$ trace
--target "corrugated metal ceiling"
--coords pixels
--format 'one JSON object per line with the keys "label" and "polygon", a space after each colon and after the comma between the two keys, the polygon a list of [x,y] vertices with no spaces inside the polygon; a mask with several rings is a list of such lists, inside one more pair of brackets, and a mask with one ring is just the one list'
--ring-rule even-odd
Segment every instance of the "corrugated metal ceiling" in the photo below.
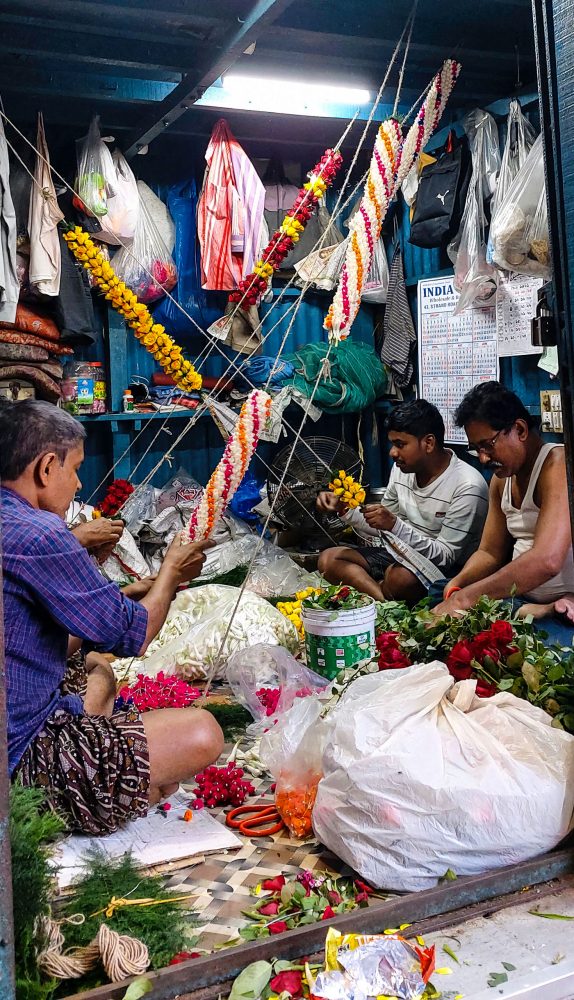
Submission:
{"label": "corrugated metal ceiling", "polygon": [[[249,74],[361,85],[375,92],[411,8],[410,0],[208,0],[204,4],[177,0],[0,0],[0,92],[8,114],[21,123],[31,122],[41,107],[48,127],[81,135],[94,111],[100,113],[105,131],[113,132],[124,149],[157,136],[184,135],[205,139],[221,112],[193,106],[193,100],[230,65]],[[452,0],[419,0],[402,97],[407,106],[415,100],[445,56],[456,55],[464,65],[450,109],[486,103],[515,91],[518,75],[524,92],[535,90],[536,80],[530,0],[477,0],[471,3]],[[233,112],[227,116],[235,129],[255,147],[283,141],[288,134],[301,144],[334,141],[341,129],[340,122]],[[392,104],[396,75],[385,99]],[[242,53],[255,42],[255,51],[249,55]]]}

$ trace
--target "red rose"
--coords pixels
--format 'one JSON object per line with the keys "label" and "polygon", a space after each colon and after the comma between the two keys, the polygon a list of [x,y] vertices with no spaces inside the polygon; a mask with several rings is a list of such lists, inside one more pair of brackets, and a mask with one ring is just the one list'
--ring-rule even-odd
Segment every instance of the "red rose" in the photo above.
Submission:
{"label": "red rose", "polygon": [[284,876],[280,875],[272,879],[268,879],[262,882],[261,885],[262,889],[272,892],[280,892],[283,887],[286,883],[286,880]]}
{"label": "red rose", "polygon": [[492,684],[481,679],[477,681],[476,692],[476,696],[483,698],[487,698],[492,696],[497,693],[496,685]]}
{"label": "red rose", "polygon": [[466,667],[471,664],[473,657],[473,649],[469,640],[461,640],[455,644],[453,648],[449,654],[446,662],[449,669],[453,666],[459,668]]}
{"label": "red rose", "polygon": [[322,920],[330,919],[335,917],[336,915],[334,911],[330,905],[327,905],[324,910],[321,917]]}
{"label": "red rose", "polygon": [[514,631],[512,625],[506,621],[495,621],[492,625],[490,631],[497,643],[507,644],[511,642],[514,636]]}
{"label": "red rose", "polygon": [[202,957],[200,952],[180,952],[173,957],[168,964],[171,965],[179,964],[188,960],[196,958]]}
{"label": "red rose", "polygon": [[288,993],[292,998],[299,998],[303,996],[303,989],[302,972],[295,970],[288,970],[280,973],[271,980],[269,985],[274,994],[279,995],[284,992]]}
{"label": "red rose", "polygon": [[341,904],[343,900],[341,896],[336,890],[331,890],[327,893],[330,904],[334,906]]}
{"label": "red rose", "polygon": [[356,904],[360,906],[364,904],[368,904],[369,896],[367,892],[360,892],[355,895],[355,900]]}
{"label": "red rose", "polygon": [[276,915],[279,909],[279,903],[272,901],[259,908],[259,913],[264,916]]}
{"label": "red rose", "polygon": [[354,882],[355,887],[361,891],[367,894],[367,896],[374,894],[375,890],[371,886],[365,882],[359,879],[355,879]]}
{"label": "red rose", "polygon": [[279,934],[284,932],[287,930],[287,926],[286,922],[282,921],[276,921],[267,926],[271,934]]}

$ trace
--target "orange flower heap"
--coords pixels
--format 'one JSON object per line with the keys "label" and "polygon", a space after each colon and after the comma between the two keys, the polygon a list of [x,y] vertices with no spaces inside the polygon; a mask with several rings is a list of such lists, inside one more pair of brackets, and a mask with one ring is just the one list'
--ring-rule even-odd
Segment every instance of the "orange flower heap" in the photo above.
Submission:
{"label": "orange flower heap", "polygon": [[191,363],[183,357],[182,350],[166,332],[163,325],[155,323],[148,309],[115,273],[112,266],[86,232],[77,226],[64,234],[68,247],[77,259],[90,273],[97,287],[124,318],[136,337],[161,366],[165,373],[171,376],[179,389],[188,392],[201,389],[202,379]]}

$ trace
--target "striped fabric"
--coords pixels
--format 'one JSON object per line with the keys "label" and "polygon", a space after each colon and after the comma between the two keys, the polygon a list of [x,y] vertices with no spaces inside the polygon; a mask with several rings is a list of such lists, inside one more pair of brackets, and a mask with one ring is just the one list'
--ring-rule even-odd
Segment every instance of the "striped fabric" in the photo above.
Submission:
{"label": "striped fabric", "polygon": [[261,230],[264,216],[265,188],[250,160],[240,145],[230,133],[231,155],[235,180],[235,186],[241,205],[242,210],[239,214],[243,225],[243,255],[242,278],[251,272],[258,257],[261,244]]}
{"label": "striped fabric", "polygon": [[395,383],[400,388],[408,387],[413,377],[413,352],[416,341],[416,334],[408,302],[404,278],[403,262],[400,248],[397,244],[391,265],[383,329],[383,342],[381,350],[381,360],[391,372]]}
{"label": "striped fabric", "polygon": [[265,190],[251,162],[231,132],[223,118],[215,125],[206,153],[207,169],[203,188],[198,207],[198,235],[201,251],[203,289],[232,291],[243,276],[251,272],[259,250],[264,206]]}

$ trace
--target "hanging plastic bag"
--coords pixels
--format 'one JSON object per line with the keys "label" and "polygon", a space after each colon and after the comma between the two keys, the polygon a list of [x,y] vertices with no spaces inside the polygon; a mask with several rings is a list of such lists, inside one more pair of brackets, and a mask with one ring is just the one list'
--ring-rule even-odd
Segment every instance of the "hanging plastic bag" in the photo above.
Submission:
{"label": "hanging plastic bag", "polygon": [[102,141],[99,126],[99,117],[95,116],[91,122],[87,137],[82,142],[78,155],[76,185],[76,194],[73,200],[74,207],[80,211],[99,218],[105,216],[108,211],[108,200],[115,195],[115,170],[111,154],[107,145]]}
{"label": "hanging plastic bag", "polygon": [[373,258],[366,283],[365,283],[361,299],[362,302],[377,304],[386,304],[389,281],[389,269],[383,240],[380,238],[375,247]]}
{"label": "hanging plastic bag", "polygon": [[[237,652],[230,657],[227,666],[227,680],[238,702],[249,710],[255,721],[263,723],[265,729],[274,725],[276,720],[289,710],[297,699],[308,697],[316,690],[323,690],[326,685],[326,679],[314,673],[297,660],[284,647],[259,644],[250,648]],[[267,699],[259,695],[263,690],[270,694]]]}
{"label": "hanging plastic bag", "polygon": [[120,249],[113,259],[113,266],[116,274],[136,295],[141,302],[148,303],[155,301],[173,288],[177,280],[177,269],[151,218],[143,201],[140,198],[139,214],[133,242],[130,247]]}
{"label": "hanging plastic bag", "polygon": [[[197,324],[204,329],[220,315],[220,308],[208,306],[206,294],[201,286],[201,263],[196,224],[197,206],[198,200],[195,179],[169,187],[167,201],[170,214],[175,224],[175,259],[178,276],[177,285],[173,293],[176,303],[170,298],[165,299],[153,310],[156,322],[163,324],[173,337],[198,333]],[[182,308],[178,308],[177,302]]]}
{"label": "hanging plastic bag", "polygon": [[98,239],[112,245],[120,245],[133,239],[138,221],[140,208],[140,201],[136,179],[128,163],[122,153],[117,148],[112,155],[114,171],[114,185],[115,193],[113,197],[108,198],[107,205],[108,210],[106,215],[100,220],[101,232],[95,234]]}
{"label": "hanging plastic bag", "polygon": [[[491,233],[496,224],[497,215],[504,201],[514,179],[525,163],[536,136],[535,130],[522,113],[522,109],[518,100],[511,100],[507,122],[507,136],[502,158],[501,167],[491,207]],[[492,263],[492,235],[488,240],[487,261]]]}
{"label": "hanging plastic bag", "polygon": [[525,163],[511,184],[491,226],[492,259],[499,267],[519,273],[548,277],[550,273],[550,255],[542,138],[540,134],[532,146]]}
{"label": "hanging plastic bag", "polygon": [[476,680],[455,683],[444,664],[438,662],[385,671],[354,680],[332,714],[322,762],[324,777],[319,786],[312,823],[319,840],[375,886],[404,892],[433,887],[449,868],[459,875],[473,875],[536,857],[554,848],[571,829],[574,800],[574,737],[552,726],[552,718],[542,710],[505,691],[487,699],[475,696]]}
{"label": "hanging plastic bag", "polygon": [[492,116],[477,108],[465,117],[463,124],[469,139],[473,168],[460,230],[448,247],[448,254],[454,265],[454,284],[460,294],[454,313],[459,313],[473,305],[478,306],[487,304],[496,292],[497,277],[495,268],[487,263],[486,256],[488,225],[486,207],[494,192],[500,167],[500,156],[496,124]]}

